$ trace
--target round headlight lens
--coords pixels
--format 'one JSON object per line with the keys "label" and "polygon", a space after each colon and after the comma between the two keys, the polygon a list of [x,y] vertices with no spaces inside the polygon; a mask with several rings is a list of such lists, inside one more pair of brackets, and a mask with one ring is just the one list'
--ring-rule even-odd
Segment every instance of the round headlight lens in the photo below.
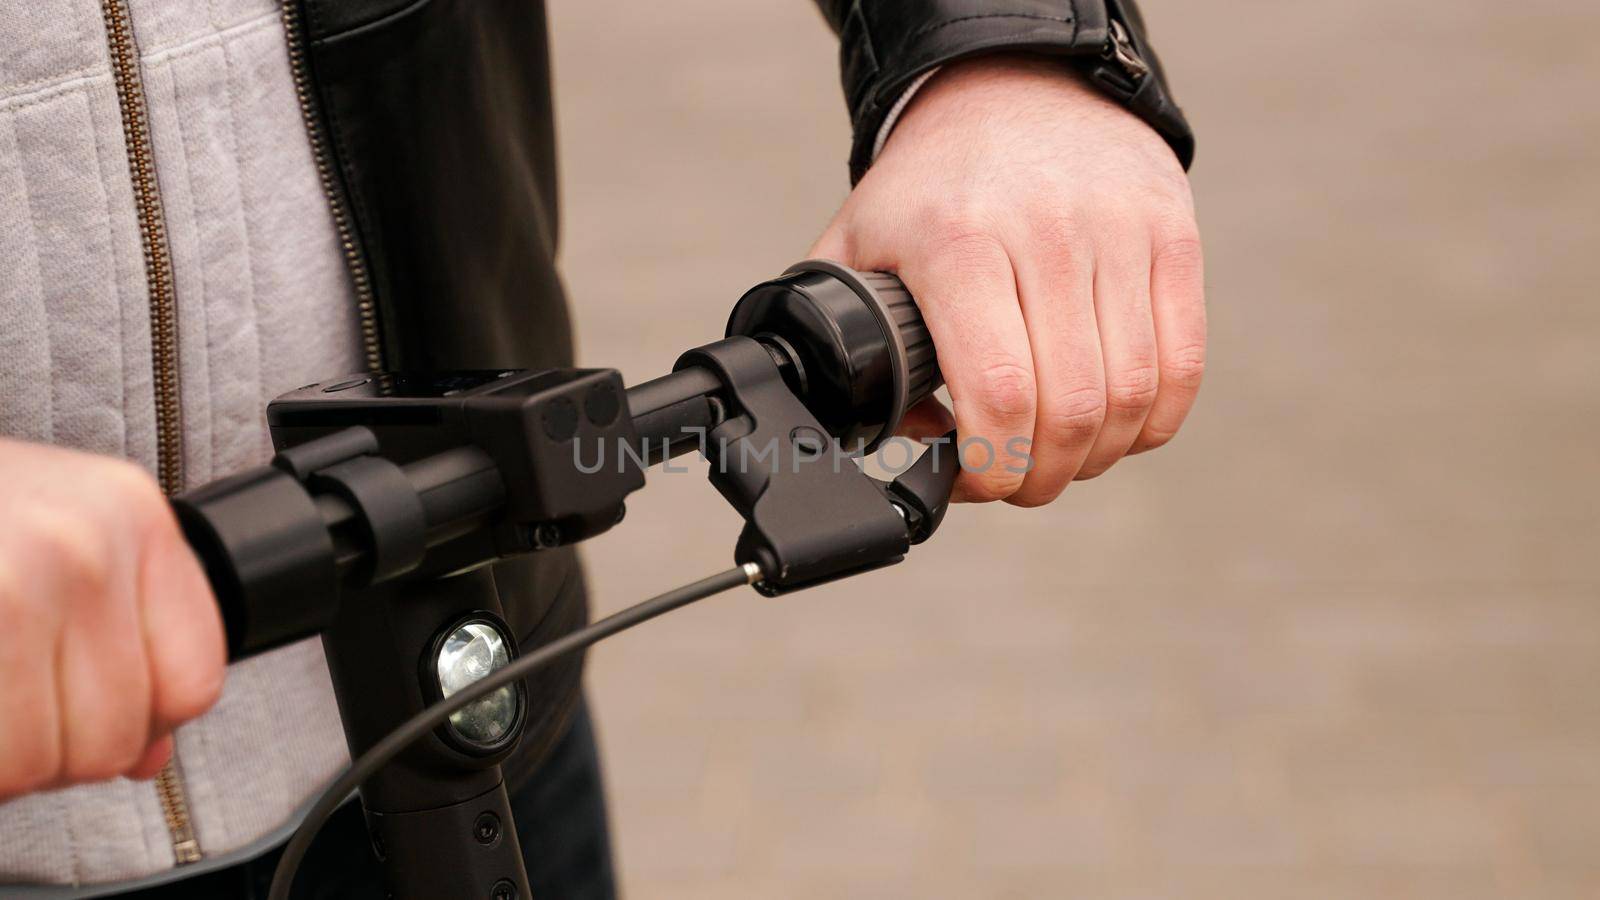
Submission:
{"label": "round headlight lens", "polygon": [[[447,698],[509,664],[511,658],[509,642],[499,628],[487,621],[469,621],[455,628],[441,643],[437,663],[437,676],[442,697]],[[453,714],[449,720],[450,729],[465,742],[487,747],[502,741],[516,725],[518,714],[518,686],[508,685],[470,704]]]}

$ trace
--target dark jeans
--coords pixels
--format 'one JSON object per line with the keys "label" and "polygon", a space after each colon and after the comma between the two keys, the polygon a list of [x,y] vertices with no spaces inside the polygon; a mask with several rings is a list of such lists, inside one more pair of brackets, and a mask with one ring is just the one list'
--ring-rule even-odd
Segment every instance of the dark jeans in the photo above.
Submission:
{"label": "dark jeans", "polygon": [[[534,900],[614,900],[616,894],[596,744],[586,705],[580,705],[570,730],[525,785],[516,788],[511,800]],[[371,852],[359,804],[346,804],[320,832],[298,874],[294,896],[299,900],[384,900],[380,866]],[[251,861],[155,888],[118,895],[123,900],[265,900],[280,851],[275,849]]]}

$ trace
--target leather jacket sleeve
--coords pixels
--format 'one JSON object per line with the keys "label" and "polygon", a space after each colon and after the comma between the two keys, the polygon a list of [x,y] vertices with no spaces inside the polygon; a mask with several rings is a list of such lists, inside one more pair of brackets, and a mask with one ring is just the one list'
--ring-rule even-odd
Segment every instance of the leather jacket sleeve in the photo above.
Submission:
{"label": "leather jacket sleeve", "polygon": [[840,38],[842,76],[854,132],[850,166],[852,181],[859,180],[871,163],[876,134],[901,94],[925,71],[964,57],[1004,50],[1054,55],[1083,70],[1092,82],[1143,119],[1168,141],[1186,169],[1193,159],[1194,137],[1184,116],[1173,100],[1158,60],[1146,39],[1146,30],[1134,0],[816,0],[825,17]]}

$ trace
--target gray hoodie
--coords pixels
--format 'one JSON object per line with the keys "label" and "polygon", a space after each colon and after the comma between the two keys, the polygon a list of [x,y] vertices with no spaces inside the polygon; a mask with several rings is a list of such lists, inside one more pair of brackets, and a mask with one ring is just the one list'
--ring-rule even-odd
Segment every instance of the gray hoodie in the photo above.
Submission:
{"label": "gray hoodie", "polygon": [[[151,305],[137,194],[117,84],[128,84],[129,49],[116,52],[109,22],[131,23],[131,63],[148,117],[156,190],[174,277],[183,480],[191,486],[264,460],[270,455],[262,408],[273,396],[301,384],[363,368],[352,292],[297,105],[279,10],[274,0],[32,0],[0,4],[0,234],[0,434],[128,458],[156,470],[157,456]],[[310,641],[231,667],[220,705],[177,733],[177,784],[199,858],[176,871],[188,874],[261,849],[295,819],[296,812],[347,758],[320,645]],[[168,814],[153,784],[122,780],[37,794],[0,804],[0,885],[105,885],[175,872],[174,838]],[[95,890],[0,888],[0,897],[94,895]]]}

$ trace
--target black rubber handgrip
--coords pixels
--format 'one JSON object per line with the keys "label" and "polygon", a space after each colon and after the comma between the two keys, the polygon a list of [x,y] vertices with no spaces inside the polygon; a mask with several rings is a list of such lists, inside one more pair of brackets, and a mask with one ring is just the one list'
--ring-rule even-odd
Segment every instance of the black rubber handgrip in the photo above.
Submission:
{"label": "black rubber handgrip", "polygon": [[858,275],[873,292],[892,326],[896,351],[905,354],[905,409],[909,409],[938,389],[943,383],[932,338],[916,302],[902,281],[895,275],[883,272],[871,272]]}

